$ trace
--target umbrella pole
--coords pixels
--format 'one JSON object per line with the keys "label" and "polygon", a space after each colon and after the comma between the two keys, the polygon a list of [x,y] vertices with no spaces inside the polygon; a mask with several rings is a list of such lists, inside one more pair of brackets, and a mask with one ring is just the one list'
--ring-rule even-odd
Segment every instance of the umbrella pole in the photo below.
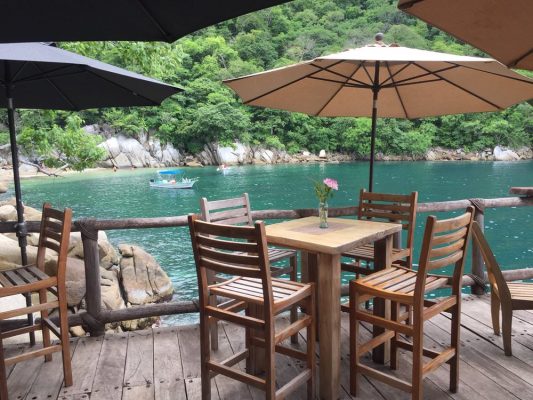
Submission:
{"label": "umbrella pole", "polygon": [[[10,142],[12,158],[13,173],[15,192],[17,216],[17,223],[15,226],[21,254],[21,265],[28,265],[26,246],[27,246],[27,231],[24,219],[24,209],[22,201],[19,170],[18,150],[16,140],[16,135],[14,115],[15,109],[14,109],[11,85],[6,78],[6,94],[8,105],[8,121],[10,136]],[[27,308],[32,305],[31,297],[31,293],[27,293],[25,296]],[[29,332],[31,346],[35,345],[35,336],[34,332]],[[33,325],[33,314],[27,314],[28,325]],[[6,63],[6,75],[9,75],[9,67]]]}
{"label": "umbrella pole", "polygon": [[377,106],[379,90],[379,74],[380,62],[376,60],[375,67],[375,72],[373,86],[372,90],[373,92],[372,118],[371,133],[371,146],[370,155],[369,178],[369,192],[373,192],[373,176],[374,172],[375,150],[376,129],[377,117]]}

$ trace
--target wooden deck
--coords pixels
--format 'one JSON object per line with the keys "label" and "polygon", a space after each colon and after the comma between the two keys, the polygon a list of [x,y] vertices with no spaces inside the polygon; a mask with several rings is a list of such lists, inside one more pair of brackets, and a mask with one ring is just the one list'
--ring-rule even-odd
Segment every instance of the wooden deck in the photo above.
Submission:
{"label": "wooden deck", "polygon": [[[179,326],[120,334],[107,335],[103,338],[81,338],[72,341],[74,386],[63,388],[60,356],[55,356],[51,363],[43,363],[41,358],[18,364],[9,371],[9,387],[10,399],[45,400],[55,399],[66,400],[133,400],[200,399],[199,334],[197,326]],[[448,366],[438,369],[425,380],[425,398],[434,400],[447,399],[533,399],[533,311],[516,311],[513,322],[513,357],[506,357],[503,352],[501,338],[493,335],[490,320],[489,297],[465,297],[463,304],[461,343],[460,391],[455,395],[448,392]],[[260,399],[262,393],[219,375],[212,382],[212,399]],[[408,395],[364,377],[359,398],[368,400],[408,399]],[[444,315],[439,315],[426,325],[426,346],[437,349],[449,340],[449,319]],[[218,356],[224,358],[243,347],[241,328],[224,324],[220,332]],[[348,391],[349,370],[348,359],[348,315],[343,315],[342,345],[343,363],[341,370],[342,398],[350,398]],[[281,356],[277,365],[280,385],[299,370],[301,366]],[[397,375],[407,377],[410,372],[409,356],[402,355]],[[305,388],[289,398],[296,399],[305,398]],[[22,346],[10,346],[8,352],[19,352]],[[283,316],[277,319],[280,324],[288,323]],[[300,345],[304,346],[305,338],[301,337]]]}

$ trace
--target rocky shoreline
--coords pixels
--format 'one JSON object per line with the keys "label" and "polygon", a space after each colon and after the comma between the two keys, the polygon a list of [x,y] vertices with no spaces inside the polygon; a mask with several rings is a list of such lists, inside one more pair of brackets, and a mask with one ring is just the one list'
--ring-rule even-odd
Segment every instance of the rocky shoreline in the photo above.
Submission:
{"label": "rocky shoreline", "polygon": [[[199,167],[213,165],[244,165],[277,164],[286,163],[290,164],[316,162],[333,162],[333,163],[365,160],[369,157],[350,153],[330,153],[323,150],[316,154],[305,151],[295,154],[290,154],[283,150],[273,149],[236,142],[229,146],[213,143],[206,144],[198,154],[184,154],[170,144],[164,144],[144,133],[134,138],[116,132],[109,127],[95,125],[84,127],[89,132],[100,135],[107,139],[99,145],[105,150],[106,154],[103,160],[97,166],[101,168],[161,168],[179,166]],[[527,147],[512,149],[497,146],[493,149],[488,148],[478,152],[469,152],[459,149],[432,148],[422,155],[387,155],[380,153],[376,154],[376,159],[384,161],[461,161],[465,160],[474,161],[509,161],[533,159],[533,148]],[[11,161],[9,145],[2,145],[0,149],[0,167],[5,171],[10,169]],[[37,168],[23,163],[20,168],[21,175],[25,176],[37,174]],[[6,183],[9,179],[5,177],[7,173],[0,173],[0,193],[7,190]],[[22,150],[20,160],[38,162],[27,155]]]}

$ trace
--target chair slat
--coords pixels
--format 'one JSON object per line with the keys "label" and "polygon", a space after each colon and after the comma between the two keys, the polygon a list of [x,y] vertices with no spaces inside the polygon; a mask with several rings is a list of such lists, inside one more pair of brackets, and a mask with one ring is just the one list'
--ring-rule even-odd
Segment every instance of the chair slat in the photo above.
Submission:
{"label": "chair slat", "polygon": [[222,223],[222,221],[229,219],[237,218],[242,218],[248,221],[248,213],[246,208],[238,208],[236,209],[231,209],[222,211],[212,212],[210,214],[210,222],[215,223]]}
{"label": "chair slat", "polygon": [[200,256],[203,258],[208,258],[215,261],[220,261],[226,263],[241,264],[239,265],[259,266],[259,256],[255,255],[251,255],[244,253],[226,252],[218,251],[212,248],[200,246],[198,248]]}
{"label": "chair slat", "polygon": [[384,220],[401,221],[409,221],[410,217],[409,215],[390,213],[385,212],[381,211],[382,212],[377,212],[370,210],[366,210],[362,213],[366,219],[369,219],[376,218]]}
{"label": "chair slat", "polygon": [[436,258],[445,256],[453,253],[463,248],[465,243],[465,238],[456,241],[448,245],[431,249],[430,254],[430,258]]}
{"label": "chair slat", "polygon": [[463,253],[462,251],[458,251],[447,256],[446,257],[435,260],[429,261],[428,265],[428,269],[432,270],[435,269],[443,268],[450,265],[454,264],[462,258],[463,258]]}
{"label": "chair slat", "polygon": [[59,253],[60,252],[60,248],[59,244],[46,239],[42,244],[44,246]]}
{"label": "chair slat", "polygon": [[230,251],[239,251],[249,253],[257,253],[258,249],[257,244],[249,242],[240,242],[234,241],[224,240],[219,237],[199,236],[198,235],[197,240],[200,245],[211,247],[224,249]]}
{"label": "chair slat", "polygon": [[246,229],[250,227],[237,227],[229,225],[214,224],[206,223],[202,221],[197,221],[196,229],[198,233],[200,233],[217,236],[226,237],[231,234],[233,238],[238,239],[242,239],[251,240],[255,239],[255,230]]}
{"label": "chair slat", "polygon": [[22,279],[28,283],[32,283],[38,281],[38,280],[34,275],[29,273],[27,270],[27,268],[21,268],[17,270],[17,272]]}
{"label": "chair slat", "polygon": [[20,277],[18,275],[14,270],[8,270],[4,272],[5,276],[13,283],[13,285],[17,286],[21,285],[25,285],[25,284],[24,280]]}
{"label": "chair slat", "polygon": [[260,278],[261,274],[259,269],[255,268],[243,267],[236,266],[219,262],[213,261],[209,259],[201,258],[200,260],[201,266],[215,271],[218,273],[222,273],[237,276],[243,276],[255,278]]}

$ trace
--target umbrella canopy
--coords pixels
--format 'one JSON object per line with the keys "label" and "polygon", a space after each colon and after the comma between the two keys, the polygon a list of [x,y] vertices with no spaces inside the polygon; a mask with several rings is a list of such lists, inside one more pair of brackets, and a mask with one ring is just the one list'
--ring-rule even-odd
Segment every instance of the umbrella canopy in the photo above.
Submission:
{"label": "umbrella canopy", "polygon": [[510,67],[533,70],[533,25],[531,21],[533,14],[533,1],[529,0],[399,0],[398,7],[402,10],[421,19],[426,22],[480,49]]}
{"label": "umbrella canopy", "polygon": [[376,117],[414,118],[451,114],[501,110],[511,105],[533,97],[533,81],[510,70],[498,62],[490,59],[453,55],[395,46],[376,45],[359,48],[264,72],[225,81],[243,100],[245,104],[300,112],[316,116],[372,116],[369,190],[372,191]]}
{"label": "umbrella canopy", "polygon": [[14,114],[15,107],[45,109],[80,110],[90,108],[114,106],[134,106],[159,105],[165,98],[180,91],[181,89],[135,73],[54,47],[36,43],[22,43],[18,44],[0,44],[0,104],[8,110],[8,122],[9,126],[17,213],[17,233],[21,250],[22,263],[27,264],[26,250],[26,230],[24,222],[20,183],[18,153],[16,141]]}
{"label": "umbrella canopy", "polygon": [[0,7],[3,17],[0,26],[0,42],[65,41],[93,41],[116,40],[149,41],[161,41],[172,42],[185,35],[213,24],[251,12],[286,2],[288,0],[180,0],[112,0],[73,1],[69,0],[22,0],[18,1],[0,0]]}

